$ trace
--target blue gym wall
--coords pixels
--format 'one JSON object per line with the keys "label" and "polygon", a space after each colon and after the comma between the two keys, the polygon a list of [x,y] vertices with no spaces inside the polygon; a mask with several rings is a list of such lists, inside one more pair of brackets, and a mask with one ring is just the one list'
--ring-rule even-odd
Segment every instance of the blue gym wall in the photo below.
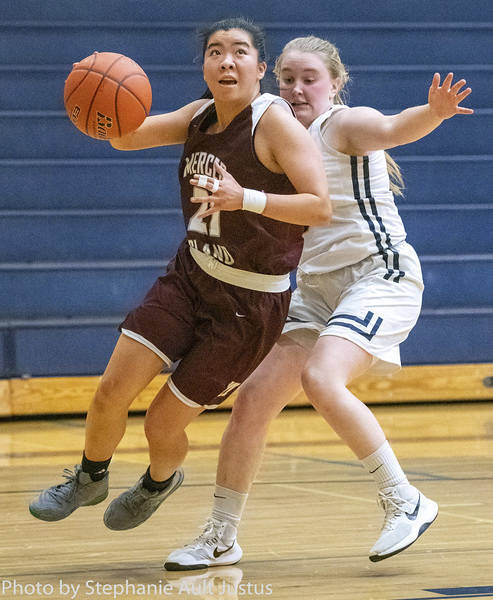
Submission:
{"label": "blue gym wall", "polygon": [[427,364],[493,362],[492,199],[490,182],[493,159],[493,2],[485,0],[464,3],[458,0],[295,1],[175,1],[87,0],[77,3],[60,0],[2,0],[0,12],[0,378],[24,376],[101,374],[117,338],[116,325],[162,271],[184,233],[179,205],[176,173],[180,147],[130,153],[118,153],[107,144],[86,138],[71,125],[63,109],[63,85],[72,63],[98,50],[127,53],[145,68],[153,88],[153,112],[169,111],[199,96],[203,90],[195,31],[199,25],[227,16],[248,15],[267,28],[269,54],[274,58],[289,38],[313,32],[337,44],[353,78],[349,88],[351,105],[369,105],[386,112],[396,112],[410,105],[425,103],[433,72],[453,72],[466,78],[474,93],[465,104],[477,109],[473,117],[454,117],[425,139],[391,152],[402,168],[407,187],[405,197],[397,202],[410,239],[421,257],[426,287],[421,319],[402,349],[403,364]]}

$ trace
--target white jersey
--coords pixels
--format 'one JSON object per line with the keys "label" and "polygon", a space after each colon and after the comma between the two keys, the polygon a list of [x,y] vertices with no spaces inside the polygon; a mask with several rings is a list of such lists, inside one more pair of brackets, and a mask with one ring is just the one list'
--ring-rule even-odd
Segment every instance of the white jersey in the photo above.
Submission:
{"label": "white jersey", "polygon": [[299,268],[304,273],[321,273],[334,271],[349,265],[355,264],[371,255],[380,255],[387,269],[386,279],[397,280],[402,276],[399,264],[399,252],[396,246],[406,238],[406,233],[401,219],[396,208],[393,195],[389,188],[389,179],[384,151],[373,151],[364,156],[350,156],[337,151],[328,144],[325,135],[328,121],[336,111],[349,108],[344,105],[334,105],[311,124],[309,131],[321,150],[328,181],[333,211],[331,225],[319,227],[311,226],[304,235],[304,247]]}

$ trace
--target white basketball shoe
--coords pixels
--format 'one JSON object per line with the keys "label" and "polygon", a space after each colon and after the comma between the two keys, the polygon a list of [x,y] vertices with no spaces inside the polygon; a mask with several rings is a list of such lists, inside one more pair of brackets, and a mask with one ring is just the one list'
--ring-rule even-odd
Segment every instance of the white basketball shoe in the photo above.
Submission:
{"label": "white basketball shoe", "polygon": [[202,569],[214,566],[232,565],[240,561],[242,557],[242,551],[236,540],[237,529],[230,523],[209,518],[202,533],[194,540],[183,547],[173,551],[166,560],[164,568],[169,571],[178,571]]}
{"label": "white basketball shoe", "polygon": [[388,558],[406,549],[417,540],[436,519],[438,512],[438,506],[434,501],[427,498],[416,488],[408,484],[404,484],[386,488],[380,491],[378,497],[378,502],[385,512],[384,521],[380,536],[370,551],[369,556],[370,561],[375,562]]}

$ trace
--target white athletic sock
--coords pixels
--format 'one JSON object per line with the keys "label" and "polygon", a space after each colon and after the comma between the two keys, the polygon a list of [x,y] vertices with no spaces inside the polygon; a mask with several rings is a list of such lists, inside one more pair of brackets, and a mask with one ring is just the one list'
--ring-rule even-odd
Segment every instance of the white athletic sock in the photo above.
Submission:
{"label": "white athletic sock", "polygon": [[236,529],[239,525],[246,502],[248,497],[248,493],[240,493],[234,490],[217,485],[215,485],[214,500],[212,515],[213,518],[220,521],[225,521],[231,524]]}
{"label": "white athletic sock", "polygon": [[400,485],[409,485],[407,478],[400,465],[392,449],[386,440],[374,453],[361,460],[362,464],[375,479],[377,486],[380,490],[391,486]]}

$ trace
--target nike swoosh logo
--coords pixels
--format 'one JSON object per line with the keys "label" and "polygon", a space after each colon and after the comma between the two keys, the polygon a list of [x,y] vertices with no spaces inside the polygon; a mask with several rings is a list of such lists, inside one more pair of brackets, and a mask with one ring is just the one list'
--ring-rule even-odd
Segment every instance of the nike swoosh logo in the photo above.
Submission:
{"label": "nike swoosh logo", "polygon": [[215,493],[214,496],[216,498],[222,499],[226,499],[226,497],[216,495]]}
{"label": "nike swoosh logo", "polygon": [[246,315],[238,313],[239,312],[235,312],[235,314],[236,316],[241,318],[246,316]]}
{"label": "nike swoosh logo", "polygon": [[234,541],[233,544],[229,547],[222,551],[218,551],[217,546],[214,550],[213,554],[214,558],[218,558],[225,553],[232,549],[234,545]]}
{"label": "nike swoosh logo", "polygon": [[371,474],[375,473],[377,470],[383,466],[383,464],[380,464],[378,467],[371,471],[369,471],[370,473]]}
{"label": "nike swoosh logo", "polygon": [[410,520],[415,520],[417,517],[419,511],[421,495],[419,495],[418,500],[418,501],[414,510],[413,513],[406,513],[407,518]]}

